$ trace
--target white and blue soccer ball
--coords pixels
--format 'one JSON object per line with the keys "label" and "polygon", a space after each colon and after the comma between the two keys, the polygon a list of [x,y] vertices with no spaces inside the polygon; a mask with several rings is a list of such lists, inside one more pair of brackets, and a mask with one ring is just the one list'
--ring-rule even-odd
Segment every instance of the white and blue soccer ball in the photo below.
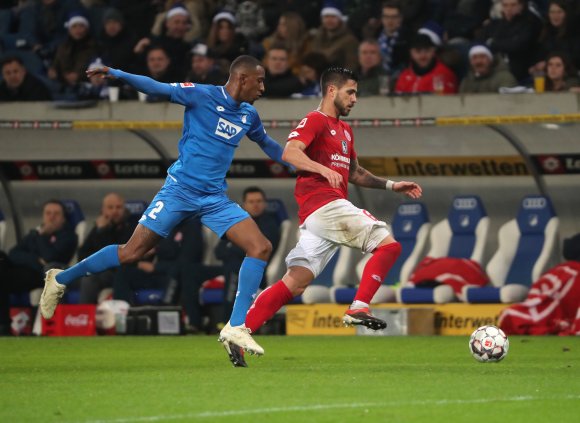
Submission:
{"label": "white and blue soccer ball", "polygon": [[473,332],[469,341],[469,351],[475,359],[481,362],[498,362],[505,358],[508,353],[509,347],[509,341],[505,333],[500,328],[490,325],[480,327]]}

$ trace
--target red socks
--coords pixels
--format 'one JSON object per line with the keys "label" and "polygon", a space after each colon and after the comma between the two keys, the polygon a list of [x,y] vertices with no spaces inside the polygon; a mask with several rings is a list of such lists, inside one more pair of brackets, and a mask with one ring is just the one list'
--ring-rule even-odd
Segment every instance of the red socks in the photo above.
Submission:
{"label": "red socks", "polygon": [[365,266],[359,287],[355,296],[354,300],[369,304],[389,271],[401,253],[401,246],[399,242],[395,242],[378,248],[374,251],[372,256]]}
{"label": "red socks", "polygon": [[245,325],[254,333],[279,310],[283,306],[292,300],[293,296],[281,279],[280,281],[266,289],[258,296],[246,315]]}

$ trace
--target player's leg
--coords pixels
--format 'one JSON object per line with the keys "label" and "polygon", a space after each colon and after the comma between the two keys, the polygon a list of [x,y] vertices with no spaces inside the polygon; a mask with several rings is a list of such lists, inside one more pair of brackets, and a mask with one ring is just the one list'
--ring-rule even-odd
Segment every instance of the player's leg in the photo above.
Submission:
{"label": "player's leg", "polygon": [[66,270],[51,269],[46,272],[45,285],[40,301],[41,314],[46,318],[52,317],[54,311],[68,284],[82,276],[90,274],[96,274],[123,264],[134,263],[144,256],[148,251],[156,245],[161,238],[168,236],[171,229],[187,216],[189,206],[186,202],[180,189],[174,185],[173,181],[168,179],[165,184],[155,197],[141,218],[129,241],[123,245],[110,245],[100,250]]}
{"label": "player's leg", "polygon": [[386,328],[386,323],[382,320],[375,317],[370,313],[369,306],[370,302],[381,285],[388,272],[396,261],[401,251],[401,246],[390,234],[373,252],[373,256],[365,265],[360,283],[353,302],[345,314],[343,320],[345,324],[352,325],[363,325],[373,330],[377,330]]}
{"label": "player's leg", "polygon": [[302,228],[300,238],[296,246],[288,255],[286,259],[288,270],[282,279],[262,292],[258,297],[246,316],[246,326],[253,331],[257,330],[267,321],[283,306],[288,303],[296,296],[301,295],[314,278],[319,275],[337,250],[337,245],[321,238]]}
{"label": "player's leg", "polygon": [[262,279],[267,262],[272,250],[271,244],[260,231],[256,223],[250,217],[230,227],[226,233],[229,240],[247,253],[239,270],[238,286],[231,316],[229,321],[220,333],[220,340],[225,340],[238,345],[247,351],[259,355],[263,354],[263,349],[250,337],[245,335],[250,333],[244,324],[247,312],[253,301]]}
{"label": "player's leg", "polygon": [[206,198],[201,211],[201,219],[202,223],[216,233],[221,238],[224,234],[233,243],[245,251],[246,256],[242,263],[239,273],[238,288],[230,320],[222,330],[219,339],[228,350],[225,343],[234,344],[253,354],[261,355],[265,351],[253,339],[244,324],[246,314],[254,298],[263,276],[264,270],[272,249],[271,243],[264,236],[248,213],[224,195],[217,195]]}
{"label": "player's leg", "polygon": [[102,249],[66,270],[54,269],[48,270],[45,277],[45,284],[40,301],[40,306],[43,317],[47,318],[51,318],[58,303],[64,294],[67,285],[78,278],[90,274],[96,274],[123,264],[134,263],[144,256],[146,252],[155,246],[161,237],[157,234],[139,223],[128,243],[124,245],[110,245]]}
{"label": "player's leg", "polygon": [[365,266],[361,280],[353,302],[343,317],[343,322],[348,325],[363,325],[373,330],[386,329],[386,322],[373,316],[370,312],[369,305],[372,299],[381,285],[388,272],[399,257],[401,250],[401,246],[389,232],[385,223],[377,220],[369,213],[353,206],[355,215],[351,217],[350,221],[355,223],[351,225],[352,230],[359,231],[359,235],[353,241],[353,247],[361,248],[364,252],[372,252],[372,256]]}

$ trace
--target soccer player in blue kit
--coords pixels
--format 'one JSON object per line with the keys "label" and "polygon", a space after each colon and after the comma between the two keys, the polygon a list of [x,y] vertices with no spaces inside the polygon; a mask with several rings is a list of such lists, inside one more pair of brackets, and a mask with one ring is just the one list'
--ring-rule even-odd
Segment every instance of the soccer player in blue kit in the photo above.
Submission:
{"label": "soccer player in blue kit", "polygon": [[99,75],[103,77],[121,79],[140,91],[150,95],[165,95],[170,101],[185,106],[183,132],[179,144],[179,156],[169,169],[165,183],[142,216],[130,240],[124,245],[110,245],[66,270],[50,269],[46,274],[45,285],[40,302],[41,313],[46,318],[51,318],[68,284],[82,276],[98,273],[121,265],[138,261],[179,223],[188,217],[199,216],[202,223],[221,237],[225,234],[228,239],[247,252],[239,273],[238,290],[230,320],[220,333],[219,339],[230,355],[230,345],[239,347],[252,354],[262,355],[264,351],[253,339],[244,324],[246,315],[260,284],[272,247],[248,213],[227,197],[225,177],[233,158],[235,150],[245,135],[258,144],[269,157],[283,164],[281,147],[267,135],[256,110],[251,104],[264,93],[265,72],[260,62],[252,56],[240,56],[231,63],[229,80],[223,87],[190,83],[161,83],[149,78],[106,67],[87,71],[88,76]]}

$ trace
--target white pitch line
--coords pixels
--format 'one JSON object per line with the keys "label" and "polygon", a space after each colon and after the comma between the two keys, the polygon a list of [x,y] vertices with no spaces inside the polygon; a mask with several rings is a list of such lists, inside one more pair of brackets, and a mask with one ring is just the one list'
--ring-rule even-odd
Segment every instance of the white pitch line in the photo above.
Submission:
{"label": "white pitch line", "polygon": [[211,411],[173,415],[167,415],[140,417],[132,417],[113,419],[91,420],[84,421],[84,423],[116,423],[151,422],[186,419],[204,419],[218,417],[238,416],[268,413],[282,413],[340,409],[376,408],[385,407],[420,406],[436,405],[434,406],[477,404],[499,402],[513,402],[547,400],[580,400],[580,395],[568,395],[560,397],[519,396],[504,398],[487,399],[483,398],[479,399],[422,400],[408,401],[376,402],[343,404],[319,404],[299,406],[277,407],[249,409],[217,411]]}

